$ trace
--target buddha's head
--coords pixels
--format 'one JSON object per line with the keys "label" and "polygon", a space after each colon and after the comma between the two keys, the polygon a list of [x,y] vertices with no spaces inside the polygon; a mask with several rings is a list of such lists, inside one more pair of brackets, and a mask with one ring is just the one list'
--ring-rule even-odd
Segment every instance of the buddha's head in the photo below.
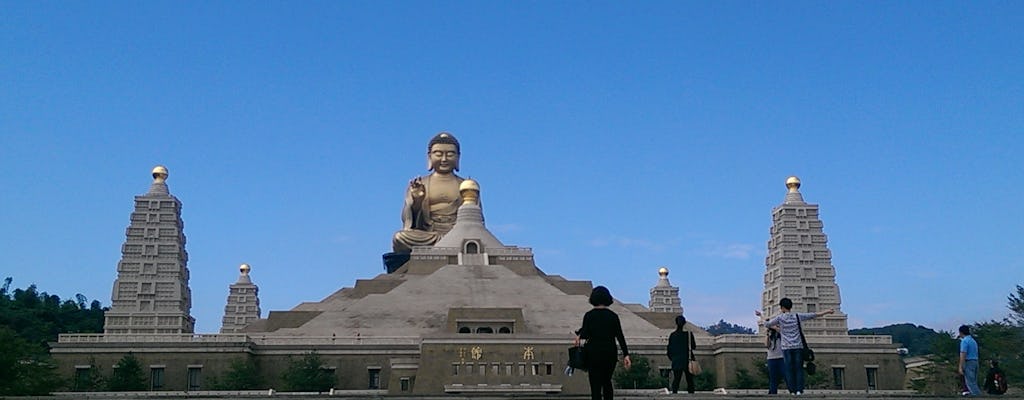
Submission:
{"label": "buddha's head", "polygon": [[459,170],[460,146],[456,138],[451,134],[447,132],[441,132],[433,137],[428,144],[428,152],[427,156],[428,166],[428,170],[446,174]]}

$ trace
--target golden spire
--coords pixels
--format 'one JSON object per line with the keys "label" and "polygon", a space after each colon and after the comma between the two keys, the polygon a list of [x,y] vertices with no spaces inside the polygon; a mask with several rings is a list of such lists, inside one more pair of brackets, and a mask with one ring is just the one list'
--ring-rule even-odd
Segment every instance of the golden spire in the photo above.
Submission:
{"label": "golden spire", "polygon": [[790,193],[798,193],[801,185],[801,182],[799,178],[795,176],[789,176],[786,181],[786,185]]}
{"label": "golden spire", "polygon": [[167,168],[162,165],[156,165],[152,170],[152,175],[154,179],[154,183],[164,183],[168,176],[168,172]]}
{"label": "golden spire", "polygon": [[460,193],[462,197],[464,203],[469,204],[479,204],[480,188],[478,184],[475,180],[471,179],[465,179],[459,186]]}
{"label": "golden spire", "polygon": [[241,274],[244,275],[248,275],[251,269],[250,265],[244,263],[240,265],[239,269]]}
{"label": "golden spire", "polygon": [[669,272],[669,270],[665,267],[660,267],[658,271],[659,275],[659,276],[663,277],[663,278],[668,276]]}

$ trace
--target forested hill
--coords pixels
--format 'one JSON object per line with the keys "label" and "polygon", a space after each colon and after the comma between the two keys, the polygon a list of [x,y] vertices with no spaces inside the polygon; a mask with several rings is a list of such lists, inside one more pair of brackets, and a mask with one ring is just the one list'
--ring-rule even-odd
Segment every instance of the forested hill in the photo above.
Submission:
{"label": "forested hill", "polygon": [[894,343],[901,343],[901,347],[907,348],[910,356],[927,354],[930,352],[932,344],[936,338],[946,335],[929,328],[908,323],[903,323],[874,328],[864,328],[849,330],[850,335],[892,335]]}
{"label": "forested hill", "polygon": [[62,300],[59,296],[37,291],[36,285],[31,285],[24,289],[19,288],[14,290],[10,288],[12,279],[8,276],[0,290],[0,329],[8,329],[33,347],[31,352],[45,352],[47,342],[56,341],[58,333],[97,333],[103,331],[103,316],[104,310],[99,301],[93,300],[90,304],[85,297],[79,294],[73,299]]}

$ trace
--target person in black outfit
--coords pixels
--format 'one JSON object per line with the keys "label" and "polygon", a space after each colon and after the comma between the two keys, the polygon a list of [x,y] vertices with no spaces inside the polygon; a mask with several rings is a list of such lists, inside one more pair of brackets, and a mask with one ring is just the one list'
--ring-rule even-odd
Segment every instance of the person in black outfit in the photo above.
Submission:
{"label": "person in black outfit", "polygon": [[990,369],[989,369],[983,386],[989,394],[996,395],[1000,395],[1004,394],[1006,389],[1005,374],[1001,369],[997,360],[990,360]]}
{"label": "person in black outfit", "polygon": [[608,289],[602,286],[598,286],[593,289],[588,302],[595,307],[584,315],[582,326],[578,331],[574,343],[579,346],[581,339],[585,339],[584,354],[589,370],[588,376],[591,389],[591,400],[613,400],[612,376],[617,362],[618,352],[615,343],[616,339],[622,349],[624,368],[629,369],[631,365],[628,349],[618,316],[608,308],[614,301]]}
{"label": "person in black outfit", "polygon": [[671,392],[675,395],[678,391],[680,382],[683,374],[685,374],[687,391],[689,393],[695,393],[694,382],[694,376],[690,372],[688,366],[690,358],[690,349],[695,348],[696,344],[693,335],[684,329],[686,322],[686,318],[680,315],[675,318],[676,330],[672,332],[669,338],[667,349],[667,356],[671,361],[671,365],[673,376],[671,387]]}

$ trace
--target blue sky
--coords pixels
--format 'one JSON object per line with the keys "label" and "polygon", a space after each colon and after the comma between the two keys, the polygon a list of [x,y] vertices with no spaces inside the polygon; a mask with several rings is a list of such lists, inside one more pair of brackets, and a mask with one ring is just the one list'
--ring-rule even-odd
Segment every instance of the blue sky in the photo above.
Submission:
{"label": "blue sky", "polygon": [[505,243],[532,247],[543,271],[606,285],[620,301],[646,303],[659,266],[668,266],[690,319],[705,326],[721,319],[750,326],[759,304],[771,209],[784,199],[786,176],[799,175],[805,200],[819,204],[850,328],[908,321],[939,329],[1007,315],[1006,296],[1024,280],[1024,180],[1019,156],[1024,150],[1024,6],[1017,2],[407,2],[1,2],[0,11],[0,274],[65,297],[80,293],[108,304],[134,196],[147,191],[153,165],[167,165],[171,192],[182,201],[197,332],[217,332],[227,293],[241,262],[251,263],[264,311],[289,309],[383,272],[380,259],[399,225],[401,200],[407,180],[424,172],[426,141],[446,129],[463,142],[462,175],[480,180],[489,228]]}

